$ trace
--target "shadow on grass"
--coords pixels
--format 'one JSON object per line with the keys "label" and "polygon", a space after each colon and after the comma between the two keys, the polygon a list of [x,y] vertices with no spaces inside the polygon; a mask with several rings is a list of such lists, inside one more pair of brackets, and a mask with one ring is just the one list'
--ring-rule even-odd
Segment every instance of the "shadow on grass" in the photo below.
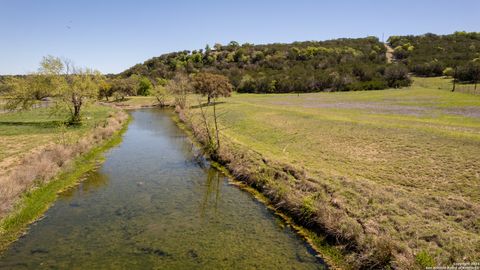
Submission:
{"label": "shadow on grass", "polygon": [[[115,99],[115,98],[108,100],[109,101],[103,99],[99,101],[101,101],[102,102],[115,104],[116,103],[120,103],[127,102],[134,99],[135,98],[129,97],[122,97],[124,98]],[[140,96],[143,97],[148,97],[146,96]]]}
{"label": "shadow on grass", "polygon": [[[189,107],[192,109],[196,109],[202,107],[213,106],[214,103],[212,101],[210,104],[206,102],[198,105],[193,105]],[[223,102],[215,102],[216,106],[217,105],[225,103],[226,102],[221,101]]]}
{"label": "shadow on grass", "polygon": [[4,126],[15,127],[24,127],[45,128],[56,128],[63,124],[65,122],[63,121],[56,120],[52,121],[45,121],[41,122],[27,121],[0,121],[0,127]]}

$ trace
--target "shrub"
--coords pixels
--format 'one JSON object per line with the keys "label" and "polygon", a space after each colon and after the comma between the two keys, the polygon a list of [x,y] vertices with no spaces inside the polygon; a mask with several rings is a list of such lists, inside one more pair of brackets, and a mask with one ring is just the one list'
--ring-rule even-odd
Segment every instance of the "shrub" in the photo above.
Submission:
{"label": "shrub", "polygon": [[433,258],[431,257],[427,251],[421,250],[417,255],[416,253],[415,259],[416,261],[422,268],[431,267],[435,266],[435,262]]}
{"label": "shrub", "polygon": [[151,94],[150,93],[153,87],[153,85],[150,80],[146,77],[142,77],[139,79],[138,86],[137,95],[143,96],[147,96]]}
{"label": "shrub", "polygon": [[384,75],[386,82],[389,87],[392,87],[397,88],[407,86],[411,84],[411,81],[408,75],[408,70],[406,66],[402,64],[393,64],[388,66],[385,70],[385,75]]}

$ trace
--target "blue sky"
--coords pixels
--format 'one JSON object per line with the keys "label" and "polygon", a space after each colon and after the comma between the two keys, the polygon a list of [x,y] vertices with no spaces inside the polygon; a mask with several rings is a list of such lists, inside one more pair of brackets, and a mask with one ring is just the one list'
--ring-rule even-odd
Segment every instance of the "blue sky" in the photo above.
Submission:
{"label": "blue sky", "polygon": [[319,1],[300,0],[284,1],[280,0],[202,1],[173,0],[169,1],[80,0],[76,1],[58,0],[0,0],[0,74],[22,74],[35,71],[42,56],[50,54],[72,59],[76,65],[95,68],[105,73],[118,73],[135,64],[166,52],[204,48],[206,44],[227,43],[232,40],[259,44],[264,43],[321,40],[343,37],[355,37],[391,35],[434,33],[441,34],[462,30],[469,31],[480,31],[480,0],[407,0],[399,1],[353,0]]}

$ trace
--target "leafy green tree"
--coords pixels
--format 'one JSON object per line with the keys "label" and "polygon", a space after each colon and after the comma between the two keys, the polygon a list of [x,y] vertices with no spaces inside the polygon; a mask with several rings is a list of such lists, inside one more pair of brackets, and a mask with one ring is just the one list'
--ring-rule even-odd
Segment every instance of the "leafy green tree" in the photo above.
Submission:
{"label": "leafy green tree", "polygon": [[160,106],[162,106],[162,107],[166,105],[166,101],[168,96],[168,92],[166,87],[168,83],[169,82],[165,79],[161,78],[157,78],[155,81],[155,82],[152,93],[156,98]]}
{"label": "leafy green tree", "polygon": [[59,94],[63,102],[70,111],[70,116],[69,123],[73,124],[77,124],[81,123],[81,111],[85,104],[95,99],[96,96],[98,96],[98,82],[101,75],[99,72],[88,69],[76,69],[75,72],[67,77],[67,83],[63,89]]}
{"label": "leafy green tree", "polygon": [[99,91],[98,95],[99,99],[103,99],[104,97],[108,102],[110,97],[113,95],[113,88],[112,84],[108,81],[104,79],[103,79],[98,82]]}
{"label": "leafy green tree", "polygon": [[152,82],[146,77],[141,77],[138,82],[138,86],[137,95],[143,96],[147,96],[150,95],[151,89],[152,91],[153,86]]}
{"label": "leafy green tree", "polygon": [[126,96],[131,96],[136,94],[137,93],[138,85],[138,77],[133,75],[127,78],[118,78],[114,79],[110,82],[112,86],[111,90],[112,94],[115,98],[115,100],[124,100]]}
{"label": "leafy green tree", "polygon": [[215,74],[209,73],[198,73],[193,78],[193,83],[194,91],[199,94],[203,96],[207,96],[207,103],[210,104],[211,98],[226,97],[230,96],[232,91],[233,91],[233,87],[230,82],[228,78],[222,75]]}
{"label": "leafy green tree", "polygon": [[77,124],[81,123],[81,112],[83,107],[90,101],[98,96],[98,82],[101,77],[99,72],[88,69],[83,69],[75,67],[69,59],[61,59],[50,55],[43,58],[38,72],[23,78],[14,78],[8,82],[11,90],[9,94],[12,98],[7,105],[9,109],[28,109],[32,107],[38,97],[37,95],[40,88],[44,95],[48,96],[55,97],[57,102],[55,109],[67,108],[70,113],[68,120],[70,124]]}
{"label": "leafy green tree", "polygon": [[455,79],[456,79],[462,82],[470,82],[475,84],[475,89],[476,91],[478,81],[480,80],[480,61],[474,61],[476,60],[468,62],[464,65],[459,67],[458,70],[455,75]]}

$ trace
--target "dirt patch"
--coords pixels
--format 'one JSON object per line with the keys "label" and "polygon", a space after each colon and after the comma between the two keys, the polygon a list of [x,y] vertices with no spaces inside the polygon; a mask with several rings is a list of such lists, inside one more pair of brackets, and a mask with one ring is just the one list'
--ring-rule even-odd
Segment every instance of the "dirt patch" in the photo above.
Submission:
{"label": "dirt patch", "polygon": [[386,43],[384,43],[384,45],[386,49],[386,55],[387,63],[391,63],[394,59],[393,55],[394,49],[391,47]]}
{"label": "dirt patch", "polygon": [[367,111],[371,113],[390,114],[398,114],[405,115],[420,116],[432,113],[434,109],[416,106],[411,106],[395,105],[383,103],[351,102],[337,102],[333,103],[309,102],[302,102],[302,104],[297,104],[285,102],[270,102],[274,105],[287,106],[298,106],[306,108],[341,109],[354,109],[363,110]]}
{"label": "dirt patch", "polygon": [[459,115],[467,117],[478,118],[480,118],[480,107],[466,106],[468,107],[457,107],[445,109],[443,109],[444,112],[448,114]]}

